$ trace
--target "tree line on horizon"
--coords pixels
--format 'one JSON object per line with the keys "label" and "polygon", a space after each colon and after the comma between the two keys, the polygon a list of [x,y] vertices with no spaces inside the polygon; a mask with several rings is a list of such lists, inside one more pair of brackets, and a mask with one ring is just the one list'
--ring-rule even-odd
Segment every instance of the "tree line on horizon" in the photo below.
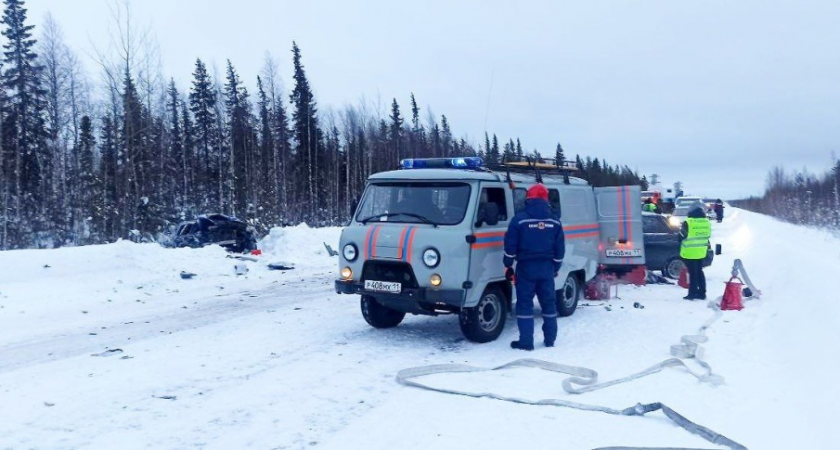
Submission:
{"label": "tree line on horizon", "polygon": [[[428,107],[424,118],[412,92],[406,117],[395,97],[387,109],[366,101],[336,109],[319,107],[309,83],[298,44],[292,43],[293,90],[284,93],[277,61],[269,56],[250,91],[230,59],[219,72],[197,57],[189,88],[182,89],[161,73],[159,56],[148,32],[134,25],[128,3],[116,4],[111,14],[118,30],[109,50],[95,49],[99,80],[91,79],[76,52],[65,44],[58,22],[48,16],[36,40],[35,26],[28,23],[24,0],[5,0],[2,19],[3,51],[0,69],[0,203],[3,223],[0,229],[0,249],[43,248],[111,242],[121,238],[155,241],[180,221],[204,213],[227,213],[248,221],[260,230],[305,222],[313,226],[345,224],[370,174],[397,168],[401,158],[482,156],[490,166],[510,157],[541,156],[537,151],[524,151],[518,138],[500,144],[496,135],[487,132],[479,145],[454,135],[446,115],[436,116]],[[581,176],[597,186],[647,183],[627,166],[611,166],[602,159],[576,156]],[[559,143],[552,157],[565,161],[564,150]]]}
{"label": "tree line on horizon", "polygon": [[789,172],[781,167],[774,168],[768,174],[765,192],[763,196],[730,201],[733,206],[776,217],[790,223],[840,231],[840,158],[830,169],[822,174],[813,174],[804,170]]}

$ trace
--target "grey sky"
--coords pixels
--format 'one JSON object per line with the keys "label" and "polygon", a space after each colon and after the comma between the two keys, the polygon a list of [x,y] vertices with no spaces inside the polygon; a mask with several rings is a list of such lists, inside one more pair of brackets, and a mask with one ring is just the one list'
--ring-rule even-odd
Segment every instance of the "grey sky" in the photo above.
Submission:
{"label": "grey sky", "polygon": [[[711,0],[579,1],[402,1],[136,0],[132,3],[137,24],[150,24],[161,47],[165,73],[187,88],[196,56],[221,66],[229,57],[244,79],[253,84],[268,50],[279,59],[286,86],[291,86],[290,48],[292,39],[300,44],[307,72],[321,107],[381,98],[383,110],[395,96],[407,114],[409,93],[413,91],[422,106],[447,115],[458,136],[465,133],[474,144],[483,141],[484,128],[503,139],[519,136],[524,147],[549,154],[560,141],[569,154],[602,156],[612,163],[627,164],[645,174],[658,173],[668,182],[683,181],[688,192],[728,198],[762,193],[767,170],[776,165],[822,172],[830,164],[832,152],[840,153],[840,5],[836,0],[806,1]],[[48,10],[60,24],[70,45],[80,54],[91,53],[91,42],[107,41],[108,0],[27,0],[31,20],[39,26]]]}

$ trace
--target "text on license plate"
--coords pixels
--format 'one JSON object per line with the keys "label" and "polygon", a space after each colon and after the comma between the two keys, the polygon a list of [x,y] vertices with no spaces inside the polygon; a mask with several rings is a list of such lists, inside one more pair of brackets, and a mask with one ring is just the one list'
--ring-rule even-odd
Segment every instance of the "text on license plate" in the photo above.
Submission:
{"label": "text on license plate", "polygon": [[642,249],[609,249],[605,251],[607,257],[627,258],[636,257],[642,257]]}
{"label": "text on license plate", "polygon": [[401,293],[401,283],[395,282],[385,282],[381,281],[365,280],[365,290],[380,292],[397,293]]}

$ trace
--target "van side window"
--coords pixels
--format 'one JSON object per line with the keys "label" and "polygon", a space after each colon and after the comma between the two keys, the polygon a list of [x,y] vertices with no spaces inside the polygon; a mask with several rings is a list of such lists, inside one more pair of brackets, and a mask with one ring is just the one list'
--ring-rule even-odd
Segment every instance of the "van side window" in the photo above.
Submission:
{"label": "van side window", "polygon": [[515,188],[513,191],[513,196],[515,211],[515,213],[519,213],[525,209],[525,204],[527,192],[525,188]]}
{"label": "van side window", "polygon": [[483,188],[481,194],[479,208],[485,203],[493,203],[497,205],[499,213],[499,217],[498,218],[499,222],[506,222],[508,219],[505,191],[503,188]]}
{"label": "van side window", "polygon": [[548,189],[549,197],[549,203],[553,212],[558,216],[558,218],[562,217],[561,213],[561,209],[560,196],[558,189]]}

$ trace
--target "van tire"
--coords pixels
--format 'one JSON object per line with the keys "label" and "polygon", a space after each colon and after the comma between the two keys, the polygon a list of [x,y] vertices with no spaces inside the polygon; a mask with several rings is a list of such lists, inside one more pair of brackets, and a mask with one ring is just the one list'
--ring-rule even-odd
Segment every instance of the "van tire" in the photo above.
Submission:
{"label": "van tire", "polygon": [[575,312],[580,296],[582,283],[576,272],[568,273],[564,286],[560,289],[556,291],[556,300],[558,316],[563,317],[571,316]]}
{"label": "van tire", "polygon": [[672,257],[665,263],[661,271],[663,276],[669,278],[674,279],[678,279],[682,270],[686,267],[684,261],[679,257]]}
{"label": "van tire", "polygon": [[478,343],[486,343],[496,340],[503,331],[507,316],[507,300],[501,290],[494,286],[488,286],[483,293],[477,305],[472,308],[462,308],[459,314],[459,325],[464,336],[470,341]]}
{"label": "van tire", "polygon": [[400,324],[405,317],[405,313],[388,308],[382,305],[371,296],[362,296],[360,301],[362,314],[368,324],[375,328],[381,329],[392,328]]}

